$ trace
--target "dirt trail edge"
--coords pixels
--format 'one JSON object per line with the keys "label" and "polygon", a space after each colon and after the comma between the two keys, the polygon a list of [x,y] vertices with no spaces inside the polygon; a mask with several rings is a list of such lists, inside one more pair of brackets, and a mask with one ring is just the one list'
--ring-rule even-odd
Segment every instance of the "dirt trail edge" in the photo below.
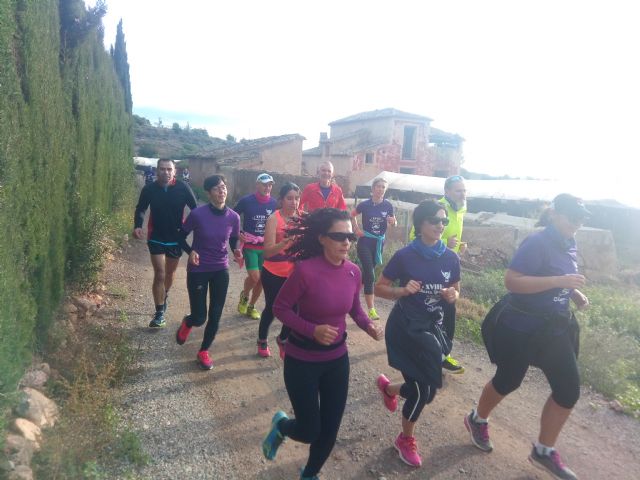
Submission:
{"label": "dirt trail edge", "polygon": [[[126,311],[132,342],[140,346],[139,371],[121,390],[121,412],[138,434],[152,461],[139,475],[146,479],[297,479],[306,458],[307,446],[286,440],[273,463],[264,459],[259,446],[276,409],[291,410],[282,379],[282,363],[277,355],[265,360],[256,356],[257,321],[240,316],[235,309],[245,272],[232,264],[229,292],[217,338],[210,351],[215,363],[212,371],[203,371],[194,363],[203,330],[195,328],[185,346],[176,345],[175,332],[188,308],[184,256],[170,294],[166,328],[151,332],[147,327],[153,308],[150,290],[152,271],[144,242],[130,241],[104,271],[107,291],[127,291],[125,298],[114,297],[110,308]],[[494,370],[481,347],[457,341],[453,353],[468,369],[462,376],[446,375],[444,387],[431,405],[426,407],[417,427],[417,438],[424,465],[416,470],[401,462],[391,443],[400,430],[400,411],[390,415],[384,408],[373,381],[381,371],[395,381],[401,376],[387,366],[384,342],[374,342],[350,321],[348,342],[351,362],[350,393],[338,441],[320,476],[329,480],[354,479],[523,479],[548,478],[528,463],[527,457],[537,433],[539,413],[550,390],[541,373],[533,368],[521,388],[498,406],[491,419],[491,432],[495,450],[488,455],[472,446],[462,422]],[[585,389],[557,445],[566,461],[582,479],[627,479],[640,478],[640,422],[610,410],[605,399]],[[378,310],[384,324],[392,303],[380,300]],[[279,323],[276,319],[270,333],[270,346],[276,354],[275,336]]]}

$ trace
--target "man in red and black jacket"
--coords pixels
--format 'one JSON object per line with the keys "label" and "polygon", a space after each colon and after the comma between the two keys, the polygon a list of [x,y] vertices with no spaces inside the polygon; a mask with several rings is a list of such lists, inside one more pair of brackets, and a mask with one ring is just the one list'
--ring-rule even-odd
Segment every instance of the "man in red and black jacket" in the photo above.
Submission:
{"label": "man in red and black jacket", "polygon": [[180,244],[180,228],[183,222],[185,205],[192,211],[196,206],[196,202],[194,194],[188,185],[175,178],[176,169],[173,160],[167,159],[159,159],[157,164],[156,181],[143,187],[135,211],[133,236],[139,240],[145,236],[142,228],[146,210],[150,208],[147,233],[147,242],[154,271],[154,277],[152,290],[155,304],[155,314],[148,327],[155,328],[165,327],[166,322],[164,316],[167,306],[167,300],[168,292],[172,284],[182,251]]}
{"label": "man in red and black jacket", "polygon": [[309,213],[320,208],[336,208],[342,210],[346,210],[347,208],[343,193],[340,187],[332,181],[334,174],[334,168],[331,162],[325,161],[319,165],[318,172],[319,182],[315,182],[307,185],[303,191],[300,200],[300,209]]}

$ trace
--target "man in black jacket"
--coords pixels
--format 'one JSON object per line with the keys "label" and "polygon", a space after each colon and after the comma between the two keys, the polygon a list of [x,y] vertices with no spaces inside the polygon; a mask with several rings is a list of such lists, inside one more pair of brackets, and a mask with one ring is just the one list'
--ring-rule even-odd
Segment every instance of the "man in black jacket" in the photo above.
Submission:
{"label": "man in black jacket", "polygon": [[164,316],[167,306],[167,300],[168,292],[172,284],[182,251],[180,245],[180,230],[183,220],[185,205],[191,210],[196,207],[196,201],[194,195],[189,186],[175,178],[176,169],[173,160],[160,158],[157,164],[156,181],[143,187],[135,210],[133,236],[138,239],[144,238],[144,232],[142,228],[145,212],[150,207],[147,232],[147,242],[151,257],[151,261],[154,271],[154,277],[152,290],[155,304],[155,314],[148,327],[155,328],[165,327],[166,322]]}

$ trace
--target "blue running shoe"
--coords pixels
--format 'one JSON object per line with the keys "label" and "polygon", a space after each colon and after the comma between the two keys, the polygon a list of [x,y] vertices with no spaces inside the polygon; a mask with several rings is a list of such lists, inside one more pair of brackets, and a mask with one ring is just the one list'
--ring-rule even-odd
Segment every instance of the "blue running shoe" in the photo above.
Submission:
{"label": "blue running shoe", "polygon": [[154,317],[149,324],[150,329],[151,328],[161,328],[165,327],[166,323],[166,322],[163,311],[159,311],[155,312]]}
{"label": "blue running shoe", "polygon": [[275,459],[278,449],[284,440],[284,436],[280,432],[278,428],[278,423],[284,419],[288,419],[288,416],[283,411],[277,411],[272,419],[271,427],[268,433],[262,443],[262,450],[266,459],[271,460]]}

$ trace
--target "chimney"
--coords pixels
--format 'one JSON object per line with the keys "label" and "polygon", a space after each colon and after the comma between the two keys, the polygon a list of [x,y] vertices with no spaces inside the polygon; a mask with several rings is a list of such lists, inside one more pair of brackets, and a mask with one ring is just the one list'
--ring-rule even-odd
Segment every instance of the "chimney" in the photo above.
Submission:
{"label": "chimney", "polygon": [[321,152],[321,157],[330,156],[330,144],[331,142],[329,141],[327,132],[321,132],[320,134],[319,145]]}

